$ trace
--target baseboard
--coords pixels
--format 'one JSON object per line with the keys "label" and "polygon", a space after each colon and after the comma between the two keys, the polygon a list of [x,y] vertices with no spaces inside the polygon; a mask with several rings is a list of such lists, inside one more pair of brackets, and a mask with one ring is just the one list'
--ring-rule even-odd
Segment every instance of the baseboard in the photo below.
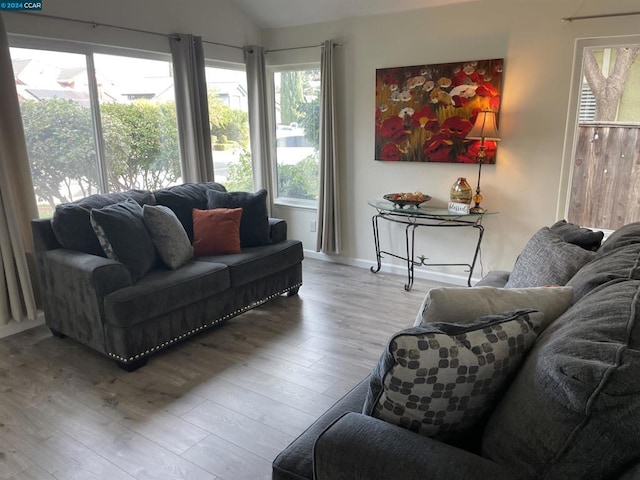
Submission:
{"label": "baseboard", "polygon": [[[347,257],[340,255],[332,255],[305,249],[304,252],[305,257],[312,258],[320,260],[348,265],[360,268],[369,269],[374,265],[373,261],[369,260]],[[461,286],[467,286],[467,275],[459,275],[415,268],[414,271],[415,278]],[[391,264],[383,262],[381,270],[386,272],[395,274],[406,277],[407,273],[406,266]],[[472,277],[472,285],[481,279]]]}
{"label": "baseboard", "polygon": [[39,312],[35,320],[25,320],[18,322],[12,321],[6,325],[0,326],[0,338],[7,337],[21,332],[44,324],[44,316],[43,312]]}

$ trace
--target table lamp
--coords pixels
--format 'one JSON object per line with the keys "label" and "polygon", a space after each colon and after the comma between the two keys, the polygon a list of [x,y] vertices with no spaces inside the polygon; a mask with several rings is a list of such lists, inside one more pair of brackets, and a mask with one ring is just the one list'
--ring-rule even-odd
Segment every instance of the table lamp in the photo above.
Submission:
{"label": "table lamp", "polygon": [[485,210],[480,205],[483,198],[481,194],[480,184],[481,172],[481,168],[486,158],[485,145],[485,140],[496,141],[501,141],[496,124],[496,113],[492,111],[482,111],[477,114],[475,123],[470,131],[465,138],[471,140],[480,140],[480,145],[477,157],[477,161],[479,166],[476,192],[472,199],[475,205],[468,211],[471,213],[484,213]]}

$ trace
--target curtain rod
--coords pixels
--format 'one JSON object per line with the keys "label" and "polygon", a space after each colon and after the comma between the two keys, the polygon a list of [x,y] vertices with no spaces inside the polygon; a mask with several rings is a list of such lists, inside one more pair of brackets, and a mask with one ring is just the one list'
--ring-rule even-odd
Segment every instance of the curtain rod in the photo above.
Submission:
{"label": "curtain rod", "polygon": [[640,15],[640,11],[635,12],[616,13],[608,14],[602,14],[585,16],[563,17],[560,21],[570,23],[576,20],[581,20],[614,17],[629,16],[636,15]]}
{"label": "curtain rod", "polygon": [[[294,47],[283,48],[277,49],[273,49],[265,50],[265,53],[279,52],[284,51],[314,48],[323,47],[323,44],[316,44],[318,45],[313,45]],[[337,43],[335,43],[334,46],[343,46],[343,44]]]}
{"label": "curtain rod", "polygon": [[[175,39],[179,38],[176,34],[167,34],[151,31],[97,22],[51,15],[45,14],[38,14],[29,12],[17,11],[12,12],[13,13],[40,17],[84,24],[92,26],[94,28],[103,27],[117,29],[127,31],[152,35]],[[314,45],[295,47],[265,50],[265,53],[269,53],[292,50],[312,48],[323,47],[322,43],[317,45]],[[243,47],[238,46],[225,43],[210,41],[206,40],[202,40],[203,43],[208,44],[243,50]],[[342,44],[335,43],[335,46],[342,46]]]}
{"label": "curtain rod", "polygon": [[[167,34],[151,31],[103,23],[78,19],[57,16],[45,14],[39,14],[28,12],[15,11],[10,13],[40,17],[78,23],[89,25],[93,27],[93,28],[104,27],[139,33],[164,37],[174,39],[180,38],[174,34]],[[233,45],[224,43],[205,40],[202,40],[203,43],[214,45],[221,46],[243,50],[243,47]]]}

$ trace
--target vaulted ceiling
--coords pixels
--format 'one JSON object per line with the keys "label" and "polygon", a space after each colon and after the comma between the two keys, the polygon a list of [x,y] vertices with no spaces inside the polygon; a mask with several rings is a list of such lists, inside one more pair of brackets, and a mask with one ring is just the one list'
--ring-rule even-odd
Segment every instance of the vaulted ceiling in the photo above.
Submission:
{"label": "vaulted ceiling", "polygon": [[340,20],[353,17],[401,12],[449,4],[476,1],[480,0],[231,0],[243,11],[261,28],[268,29],[304,25],[323,22]]}

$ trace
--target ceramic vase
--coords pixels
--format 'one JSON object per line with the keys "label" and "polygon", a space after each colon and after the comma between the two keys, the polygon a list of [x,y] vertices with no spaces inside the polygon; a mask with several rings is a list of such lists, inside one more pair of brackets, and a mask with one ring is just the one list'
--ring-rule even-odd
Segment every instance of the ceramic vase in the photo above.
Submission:
{"label": "ceramic vase", "polygon": [[456,182],[452,186],[450,192],[450,198],[452,202],[470,204],[473,194],[472,188],[464,177],[459,177]]}

